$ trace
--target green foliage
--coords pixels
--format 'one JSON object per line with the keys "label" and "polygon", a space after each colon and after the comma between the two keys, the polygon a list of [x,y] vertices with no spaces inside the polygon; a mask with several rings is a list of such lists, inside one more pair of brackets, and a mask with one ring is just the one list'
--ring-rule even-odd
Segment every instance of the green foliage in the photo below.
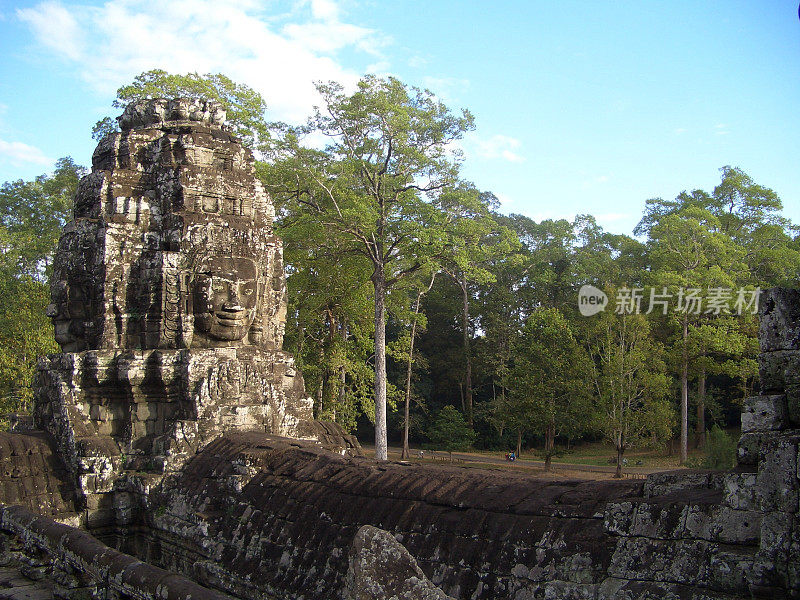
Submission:
{"label": "green foliage", "polygon": [[[453,112],[430,92],[407,86],[395,78],[364,77],[351,94],[334,82],[317,85],[322,104],[302,128],[266,122],[264,99],[255,91],[220,74],[174,74],[152,69],[117,91],[114,108],[140,98],[181,96],[221,101],[236,134],[268,160],[256,164],[257,174],[276,202],[278,231],[284,240],[289,300],[285,345],[300,365],[318,418],[334,420],[352,432],[364,414],[383,427],[376,413],[402,399],[411,362],[412,432],[427,433],[447,450],[476,444],[508,444],[507,434],[544,436],[546,459],[555,454],[555,437],[580,438],[589,429],[613,442],[620,450],[670,437],[676,413],[669,399],[681,378],[700,408],[718,422],[750,392],[757,375],[757,321],[753,315],[658,314],[618,316],[610,310],[590,318],[577,316],[576,291],[587,282],[614,293],[613,286],[668,288],[751,288],[796,283],[800,272],[800,230],[781,215],[782,203],[773,190],[758,184],[739,168],[722,167],[720,183],[712,191],[686,190],[672,200],[649,199],[635,233],[647,241],[605,232],[591,215],[537,222],[523,215],[498,215],[496,197],[458,178],[462,156],[452,143],[474,126],[468,111]],[[0,412],[30,405],[30,380],[36,356],[56,349],[44,310],[54,249],[83,169],[67,158],[58,161],[55,172],[29,181],[6,182],[0,189],[0,292],[5,301],[0,309]],[[709,456],[725,445],[721,429],[708,435]],[[96,124],[96,138],[118,127],[108,117]],[[435,285],[417,307],[418,294],[438,272]],[[477,431],[471,429],[473,392]],[[412,357],[412,328],[419,336]],[[323,149],[308,139],[329,141]]]}
{"label": "green foliage", "polygon": [[721,428],[715,424],[707,434],[705,445],[705,457],[696,465],[702,468],[718,470],[726,470],[734,467],[736,463],[736,456],[737,446],[736,441]]}
{"label": "green foliage", "polygon": [[[227,111],[227,118],[235,133],[245,146],[252,148],[264,147],[270,141],[269,126],[265,119],[266,103],[262,96],[247,85],[237,83],[222,74],[208,74],[188,73],[184,75],[171,74],[159,69],[153,69],[137,76],[131,84],[120,87],[112,106],[116,108],[123,108],[133,100],[148,98],[171,98],[182,97],[213,100],[220,102]],[[117,123],[107,116],[97,123],[92,132],[93,138],[99,141],[108,133],[117,130]]]}
{"label": "green foliage", "polygon": [[[669,386],[662,357],[662,348],[651,336],[647,319],[641,314],[621,315],[605,312],[595,316],[587,341],[592,368],[591,379],[594,395],[593,402],[596,429],[617,449],[618,473],[621,469],[622,454],[628,449],[641,444],[651,438],[666,439],[671,435],[671,425],[673,421],[673,411],[665,399]],[[614,294],[610,288],[607,293]]]}
{"label": "green foliage", "polygon": [[540,308],[533,312],[527,320],[514,346],[514,363],[509,375],[510,399],[507,418],[512,428],[521,431],[535,431],[545,436],[544,455],[548,468],[551,457],[556,453],[555,437],[568,430],[571,435],[579,435],[589,427],[590,415],[587,403],[586,369],[587,357],[575,339],[571,328],[561,312],[555,308]]}
{"label": "green foliage", "polygon": [[72,204],[79,179],[86,170],[67,157],[57,160],[53,175],[43,174],[30,181],[5,182],[0,189],[0,244],[3,248],[3,254],[0,260],[0,268],[15,275],[25,275],[44,282],[48,278],[52,264],[52,258],[62,228],[71,215]]}
{"label": "green foliage", "polygon": [[476,435],[462,414],[453,405],[447,405],[440,410],[427,433],[432,445],[436,449],[442,449],[450,452],[468,450],[475,441]]}
{"label": "green foliage", "polygon": [[79,177],[85,172],[68,157],[57,161],[53,175],[41,175],[30,181],[5,182],[0,189],[0,245],[4,248],[0,261],[0,298],[4,299],[0,307],[0,413],[30,410],[32,398],[31,384],[38,356],[57,351],[52,326],[44,313],[49,300],[48,280],[52,266],[53,256],[62,227],[69,217]]}
{"label": "green foliage", "polygon": [[[674,200],[650,199],[635,233],[648,235],[650,269],[647,283],[675,294],[681,289],[695,289],[703,294],[712,287],[733,290],[743,287],[766,287],[796,280],[800,269],[800,257],[791,237],[796,228],[778,214],[782,206],[774,191],[756,184],[740,169],[727,166],[721,169],[722,181],[710,194],[701,190],[683,192]],[[730,318],[708,315],[705,307],[699,311],[688,310],[665,317],[661,337],[669,346],[669,360],[681,382],[681,422],[682,438],[688,441],[688,389],[690,379],[697,379],[699,412],[704,413],[704,389],[707,376],[723,375],[738,379],[743,397],[755,375],[755,331],[752,325],[752,315]],[[689,448],[682,444],[681,453],[684,461]]]}
{"label": "green foliage", "polygon": [[[448,246],[445,225],[452,219],[443,206],[444,190],[457,182],[459,154],[449,145],[473,125],[469,113],[456,116],[429,92],[407,87],[397,79],[367,76],[358,83],[357,90],[349,96],[337,82],[316,85],[324,103],[304,128],[285,128],[283,138],[273,146],[270,163],[261,169],[266,186],[278,200],[283,229],[291,237],[319,240],[323,252],[337,260],[345,255],[354,257],[365,265],[356,272],[361,278],[355,285],[369,281],[373,289],[375,357],[376,456],[385,458],[387,387],[385,353],[386,301],[391,290],[415,272],[432,268]],[[307,148],[300,143],[301,136],[315,131],[331,141],[324,151]]]}
{"label": "green foliage", "polygon": [[32,406],[32,395],[31,384],[36,365],[37,357],[58,351],[53,335],[53,329],[49,319],[45,314],[45,308],[49,300],[49,290],[47,285],[26,275],[14,276],[3,268],[0,272],[0,295],[3,299],[0,309],[0,414],[15,412],[28,412]]}

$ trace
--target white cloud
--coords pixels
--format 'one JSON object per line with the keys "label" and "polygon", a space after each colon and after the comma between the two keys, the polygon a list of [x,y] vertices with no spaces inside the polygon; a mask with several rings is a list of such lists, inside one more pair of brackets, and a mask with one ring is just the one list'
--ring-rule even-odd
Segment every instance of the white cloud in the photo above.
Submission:
{"label": "white cloud", "polygon": [[366,73],[376,75],[382,77],[393,74],[390,71],[391,64],[387,61],[378,61],[378,62],[368,65],[365,70]]}
{"label": "white cloud", "polygon": [[14,166],[21,166],[27,164],[52,165],[54,161],[45,155],[40,149],[21,142],[10,142],[0,139],[0,162],[7,162]]}
{"label": "white cloud", "polygon": [[371,30],[354,25],[332,21],[298,24],[288,24],[283,29],[283,33],[292,41],[298,44],[305,49],[323,53],[332,53],[348,46],[357,46],[360,50],[373,54],[379,54],[380,42],[373,39]]}
{"label": "white cloud", "polygon": [[728,125],[723,123],[720,123],[715,125],[715,135],[722,136],[722,135],[726,135],[729,133],[728,129]]}
{"label": "white cloud", "polygon": [[422,79],[422,86],[435,94],[443,100],[449,103],[453,102],[457,97],[461,91],[469,87],[470,83],[468,79],[464,79],[449,77],[440,77],[424,76]]}
{"label": "white cloud", "polygon": [[311,0],[311,9],[313,17],[317,19],[334,21],[338,20],[339,12],[339,8],[335,2],[331,0]]}
{"label": "white cloud", "polygon": [[495,195],[500,203],[501,207],[506,207],[514,202],[514,198],[502,193],[496,193]]}
{"label": "white cloud", "polygon": [[413,55],[407,62],[408,66],[414,68],[421,68],[427,66],[428,62],[428,59],[422,56],[418,55]]}
{"label": "white cloud", "polygon": [[468,154],[470,148],[474,149],[474,154],[481,158],[492,159],[499,159],[515,163],[520,163],[525,161],[524,157],[517,153],[522,144],[518,139],[500,134],[496,134],[489,138],[482,138],[474,134],[469,136],[468,140],[467,149]]}
{"label": "white cloud", "polygon": [[[69,12],[58,2],[48,1],[17,13],[30,27],[39,43],[80,68],[82,77],[99,92],[110,95],[143,71],[159,68],[175,73],[222,73],[259,91],[267,101],[272,119],[296,122],[303,120],[319,100],[313,82],[335,80],[350,88],[358,80],[359,74],[340,65],[331,54],[348,47],[380,58],[380,48],[390,40],[374,31],[340,21],[338,4],[331,0],[314,0],[289,15],[264,14],[265,3],[253,0],[109,0],[101,6],[71,6]],[[56,28],[64,32],[54,35]]]}
{"label": "white cloud", "polygon": [[602,175],[595,178],[595,182],[600,183],[605,183],[609,181],[610,177],[611,176],[606,175]]}
{"label": "white cloud", "polygon": [[681,135],[687,132],[687,129],[682,127],[681,127],[674,129],[674,133],[677,135]]}
{"label": "white cloud", "polygon": [[71,13],[59,3],[54,1],[46,1],[33,8],[19,9],[15,12],[18,18],[29,25],[41,43],[72,60],[79,60],[83,52],[80,28],[78,23]]}

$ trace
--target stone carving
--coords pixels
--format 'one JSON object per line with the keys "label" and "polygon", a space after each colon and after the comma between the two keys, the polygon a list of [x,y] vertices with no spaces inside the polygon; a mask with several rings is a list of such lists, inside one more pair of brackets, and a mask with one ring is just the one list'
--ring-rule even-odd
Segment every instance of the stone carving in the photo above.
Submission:
{"label": "stone carving", "polygon": [[[319,438],[312,423],[312,401],[305,396],[303,382],[289,355],[282,351],[286,304],[281,242],[273,232],[273,204],[254,175],[252,155],[224,127],[225,111],[210,101],[159,99],[132,103],[119,119],[121,132],[106,136],[94,152],[92,173],[81,180],[75,200],[74,219],[64,229],[55,258],[51,305],[47,306],[62,353],[45,358],[39,363],[35,415],[38,426],[53,434],[81,489],[90,495],[109,492],[122,468],[160,472],[177,469],[186,458],[224,431],[252,429],[284,436]],[[358,446],[352,439],[341,445]]]}
{"label": "stone carving", "polygon": [[386,598],[395,598],[399,600],[454,600],[430,582],[413,557],[392,535],[381,529],[366,525],[358,530],[354,539],[349,558],[349,568],[345,579],[344,600],[382,600]]}
{"label": "stone carving", "polygon": [[[210,258],[194,276],[193,287],[193,312],[195,324],[195,345],[215,346],[244,344],[251,340],[246,339],[255,318],[256,300],[258,296],[258,284],[256,266],[252,259],[241,257],[220,257]],[[253,341],[258,342],[257,336]]]}

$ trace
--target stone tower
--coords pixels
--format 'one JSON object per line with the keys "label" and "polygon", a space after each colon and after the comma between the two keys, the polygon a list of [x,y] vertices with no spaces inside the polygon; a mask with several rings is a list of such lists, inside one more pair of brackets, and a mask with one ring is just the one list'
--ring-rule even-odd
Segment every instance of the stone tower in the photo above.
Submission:
{"label": "stone tower", "polygon": [[224,126],[225,112],[218,104],[206,101],[157,99],[132,103],[119,119],[121,132],[108,135],[94,151],[92,172],[81,180],[74,204],[74,219],[64,228],[55,259],[49,311],[62,353],[43,358],[38,366],[35,412],[37,426],[50,432],[90,504],[109,492],[118,473],[127,470],[161,473],[174,470],[214,437],[232,430],[255,430],[291,437],[319,438],[326,428],[313,421],[311,399],[305,397],[303,379],[282,347],[286,308],[286,292],[281,241],[273,234],[273,204],[254,175],[253,156]]}

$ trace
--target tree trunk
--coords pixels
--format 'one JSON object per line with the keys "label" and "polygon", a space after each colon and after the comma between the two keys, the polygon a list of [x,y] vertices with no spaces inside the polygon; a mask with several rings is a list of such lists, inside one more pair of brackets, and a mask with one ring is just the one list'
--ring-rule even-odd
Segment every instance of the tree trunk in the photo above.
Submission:
{"label": "tree trunk", "polygon": [[422,294],[420,293],[417,298],[412,325],[409,350],[407,365],[405,394],[403,444],[401,458],[406,459],[410,457],[409,440],[410,410],[410,402],[412,375],[413,355],[417,323],[417,317],[419,310]]}
{"label": "tree trunk", "polygon": [[[346,398],[346,364],[342,364],[340,368],[340,372],[339,376],[340,380],[340,384],[338,398],[338,403],[333,412],[333,419],[336,420],[336,409],[344,406]],[[343,353],[346,358],[347,332],[346,320],[342,320],[341,325],[341,332],[343,347]]]}
{"label": "tree trunk", "polygon": [[622,471],[624,447],[622,444],[616,446],[617,454],[616,471],[614,477],[617,478],[622,478]]}
{"label": "tree trunk", "polygon": [[375,407],[375,460],[384,461],[388,459],[387,423],[386,418],[386,359],[385,336],[385,273],[382,265],[376,265],[373,277],[375,300],[375,317],[374,321],[375,327],[374,339],[375,349],[375,374],[374,385]]}
{"label": "tree trunk", "polygon": [[315,419],[319,417],[322,411],[323,395],[323,384],[321,381],[317,387],[315,397],[316,395],[316,401],[313,408],[313,413]]}
{"label": "tree trunk", "polygon": [[684,315],[683,324],[683,349],[681,379],[681,419],[680,464],[686,464],[688,457],[688,346],[688,313]]}
{"label": "tree trunk", "polygon": [[464,381],[467,419],[471,428],[473,425],[473,409],[472,386],[471,353],[469,329],[469,298],[466,277],[462,275],[459,285],[462,291],[462,318],[463,340],[465,359],[465,377]]}
{"label": "tree trunk", "polygon": [[327,309],[328,319],[328,339],[326,355],[326,365],[323,377],[323,400],[321,410],[321,414],[324,408],[331,411],[335,405],[338,394],[337,386],[339,378],[331,364],[331,355],[333,352],[336,344],[337,330],[337,321],[335,316],[330,308]]}
{"label": "tree trunk", "polygon": [[552,464],[551,466],[554,445],[555,427],[554,423],[550,422],[547,426],[545,432],[545,471],[549,472],[552,471]]}
{"label": "tree trunk", "polygon": [[705,406],[706,384],[706,372],[704,367],[701,371],[698,381],[698,392],[697,415],[697,419],[695,437],[695,448],[703,448],[705,439]]}
{"label": "tree trunk", "polygon": [[516,456],[519,457],[521,453],[521,449],[522,431],[518,429],[517,441]]}

